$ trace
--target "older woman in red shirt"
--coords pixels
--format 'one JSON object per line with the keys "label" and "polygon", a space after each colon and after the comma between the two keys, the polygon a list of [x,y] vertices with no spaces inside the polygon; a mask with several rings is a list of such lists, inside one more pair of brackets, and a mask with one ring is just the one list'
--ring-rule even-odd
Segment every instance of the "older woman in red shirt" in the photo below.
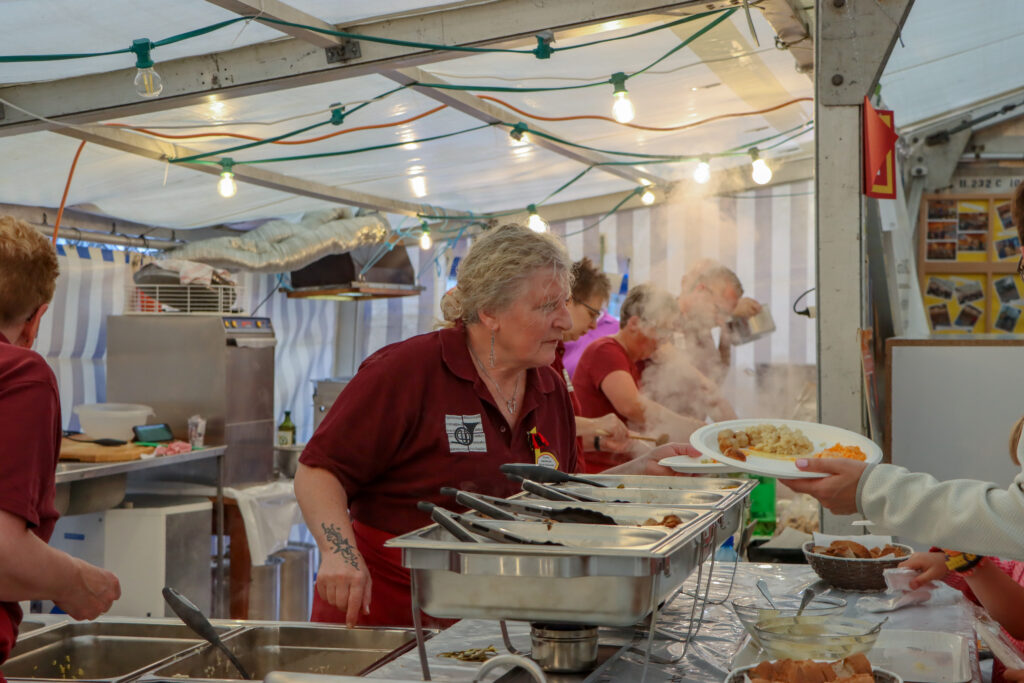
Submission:
{"label": "older woman in red shirt", "polygon": [[[368,625],[408,625],[412,623],[409,573],[401,565],[401,551],[382,547],[386,540],[430,523],[430,518],[416,507],[420,500],[451,506],[438,490],[445,486],[506,497],[517,489],[498,469],[505,462],[542,463],[570,472],[578,470],[572,403],[564,383],[551,367],[557,346],[572,323],[566,305],[570,292],[570,264],[564,246],[554,237],[510,224],[479,237],[460,266],[457,287],[445,297],[441,307],[449,327],[385,347],[367,359],[347,386],[303,452],[294,487],[307,524],[323,554],[314,602],[313,620]],[[685,449],[669,445],[623,467],[622,472],[669,474],[656,461]]]}

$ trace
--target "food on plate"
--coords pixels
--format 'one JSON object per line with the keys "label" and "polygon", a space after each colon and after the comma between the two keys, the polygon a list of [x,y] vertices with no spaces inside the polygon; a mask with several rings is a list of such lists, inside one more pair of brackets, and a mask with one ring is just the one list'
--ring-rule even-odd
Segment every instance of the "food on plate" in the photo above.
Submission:
{"label": "food on plate", "polygon": [[888,544],[881,548],[875,547],[870,549],[859,543],[847,540],[835,540],[828,546],[815,545],[811,547],[811,552],[834,557],[857,559],[876,559],[889,556],[902,557],[909,554],[907,550],[901,547]]}
{"label": "food on plate", "polygon": [[642,526],[664,526],[670,528],[674,528],[683,523],[682,519],[678,516],[674,514],[670,514],[663,517],[663,519],[659,521],[653,518],[649,518],[643,522]]}
{"label": "food on plate", "polygon": [[814,446],[801,430],[768,424],[750,426],[742,430],[723,429],[717,436],[720,451],[725,455],[744,461],[747,454],[770,458],[793,459],[810,455],[814,450]]}
{"label": "food on plate", "polygon": [[847,446],[837,443],[835,445],[816,454],[814,457],[819,458],[844,458],[862,461],[866,461],[867,457],[861,448],[854,446]]}
{"label": "food on plate", "polygon": [[864,654],[855,654],[840,660],[829,662],[820,662],[812,660],[798,660],[786,659],[763,662],[749,670],[747,674],[753,683],[875,683],[872,666]]}

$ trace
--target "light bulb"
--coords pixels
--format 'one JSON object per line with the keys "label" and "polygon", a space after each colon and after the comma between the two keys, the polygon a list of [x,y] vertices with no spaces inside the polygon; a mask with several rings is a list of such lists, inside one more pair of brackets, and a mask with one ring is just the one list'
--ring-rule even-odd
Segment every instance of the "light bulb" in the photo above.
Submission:
{"label": "light bulb", "polygon": [[220,175],[220,180],[218,181],[217,188],[220,195],[225,198],[230,198],[236,195],[237,189],[237,185],[234,179],[234,175],[231,171],[223,170]]}
{"label": "light bulb", "polygon": [[771,170],[763,159],[758,158],[753,161],[752,168],[752,172],[751,176],[755,183],[762,185],[769,183],[772,178],[772,172]]}
{"label": "light bulb", "polygon": [[134,86],[136,91],[141,97],[150,98],[159,96],[163,89],[162,80],[153,67],[138,69],[134,81]]}
{"label": "light bulb", "polygon": [[628,97],[626,91],[623,91],[614,93],[615,100],[612,108],[613,118],[620,123],[628,123],[634,119],[635,115],[635,110],[634,106]]}
{"label": "light bulb", "polygon": [[427,250],[431,249],[432,245],[432,240],[430,234],[429,229],[424,228],[420,240],[420,248],[423,250]]}
{"label": "light bulb", "polygon": [[536,209],[531,206],[528,222],[528,226],[533,232],[542,233],[547,231],[549,227],[548,223],[536,212]]}
{"label": "light bulb", "polygon": [[643,192],[641,196],[641,200],[644,205],[651,205],[655,202],[656,198],[655,194],[650,190],[648,189]]}
{"label": "light bulb", "polygon": [[710,165],[708,161],[701,160],[698,164],[694,171],[693,180],[699,184],[705,184],[710,181],[711,174]]}

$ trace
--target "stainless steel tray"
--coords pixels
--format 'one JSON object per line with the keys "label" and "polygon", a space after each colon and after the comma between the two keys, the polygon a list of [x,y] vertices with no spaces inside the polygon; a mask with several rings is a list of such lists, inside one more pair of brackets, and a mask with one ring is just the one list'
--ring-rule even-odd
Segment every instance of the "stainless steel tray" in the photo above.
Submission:
{"label": "stainless steel tray", "polygon": [[[652,519],[659,521],[670,515],[676,515],[684,522],[689,522],[702,514],[699,510],[688,509],[666,506],[614,503],[593,503],[543,500],[537,502],[548,507],[559,509],[571,508],[593,510],[603,513],[613,518],[617,524],[625,526],[643,526],[647,528],[666,528],[655,526],[649,526],[644,523]],[[516,512],[515,508],[508,508],[508,512]]]}
{"label": "stainless steel tray", "polygon": [[[403,548],[403,565],[410,569],[422,610],[435,617],[500,619],[625,626],[637,623],[680,586],[711,549],[709,538],[721,517],[720,511],[707,509],[677,528],[657,527],[642,528],[552,523],[550,532],[589,540],[586,547],[460,542],[435,524],[387,541],[387,546]],[[539,522],[492,522],[496,525],[531,527],[538,534],[549,525]],[[651,543],[637,544],[639,538],[652,539]],[[662,541],[654,542],[652,533],[662,535]]]}
{"label": "stainless steel tray", "polygon": [[[28,633],[20,639],[3,665],[4,675],[9,679],[63,680],[72,679],[95,681],[110,681],[134,677],[156,664],[185,651],[201,646],[205,642],[181,623],[119,622],[97,622],[82,623],[67,622]],[[229,627],[221,626],[217,629],[222,633],[229,632]]]}
{"label": "stainless steel tray", "polygon": [[586,479],[601,483],[613,488],[620,486],[627,488],[657,488],[687,490],[703,490],[714,491],[738,489],[748,484],[751,480],[744,478],[725,478],[702,476],[697,477],[681,476],[622,475],[595,474],[597,475],[585,475]]}
{"label": "stainless steel tray", "polygon": [[[407,629],[350,629],[339,626],[266,625],[247,628],[226,637],[224,641],[255,679],[262,679],[271,671],[341,675],[363,675],[415,646],[415,633]],[[205,646],[148,673],[145,678],[184,678],[211,681],[241,680],[241,676],[224,655],[217,649]]]}

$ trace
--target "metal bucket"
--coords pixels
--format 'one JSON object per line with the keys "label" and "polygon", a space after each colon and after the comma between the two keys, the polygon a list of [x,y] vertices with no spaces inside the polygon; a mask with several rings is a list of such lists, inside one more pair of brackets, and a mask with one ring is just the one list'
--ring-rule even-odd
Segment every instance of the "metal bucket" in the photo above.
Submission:
{"label": "metal bucket", "polygon": [[281,581],[282,567],[285,561],[282,557],[270,556],[266,564],[252,567],[248,599],[248,619],[271,620],[280,620],[281,606]]}
{"label": "metal bucket", "polygon": [[308,621],[311,613],[314,570],[314,545],[294,543],[288,545],[285,549],[274,553],[271,557],[281,558],[283,562],[280,572],[280,621]]}

